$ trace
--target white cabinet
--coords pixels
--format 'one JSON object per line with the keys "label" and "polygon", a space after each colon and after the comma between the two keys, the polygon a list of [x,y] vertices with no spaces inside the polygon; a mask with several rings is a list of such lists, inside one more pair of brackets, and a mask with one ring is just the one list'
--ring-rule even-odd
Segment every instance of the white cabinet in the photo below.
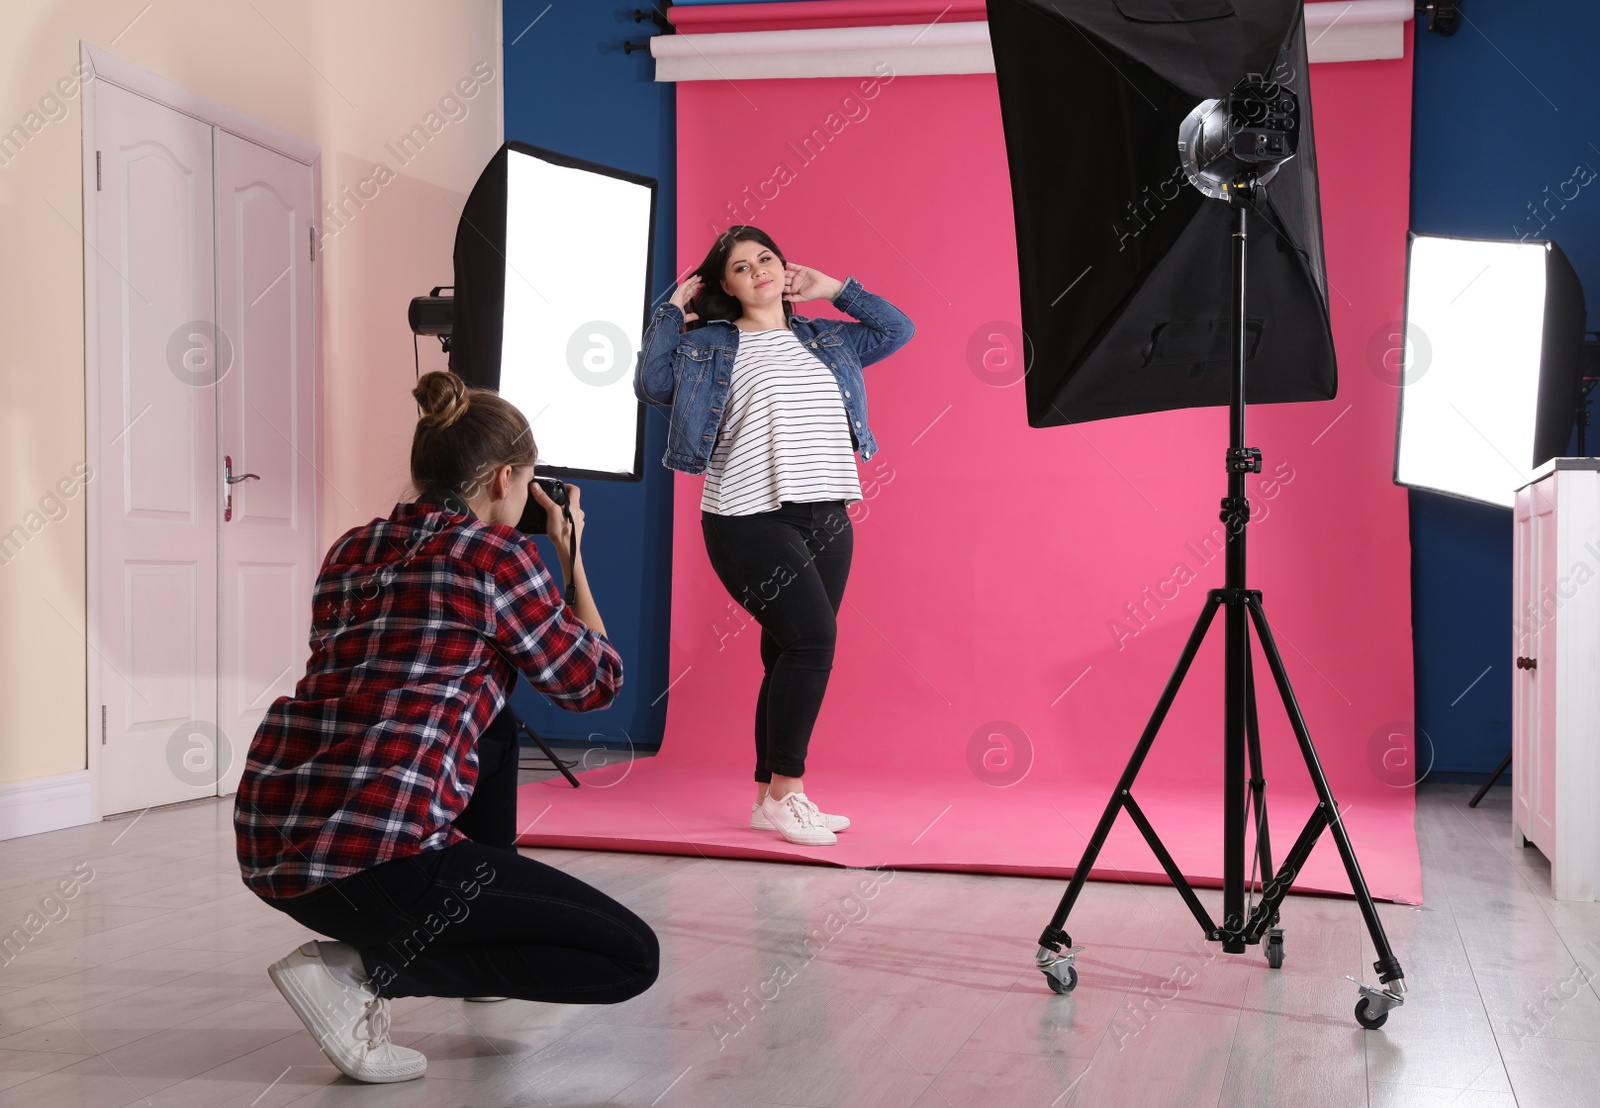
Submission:
{"label": "white cabinet", "polygon": [[1518,491],[1514,512],[1513,715],[1513,838],[1518,847],[1530,842],[1549,858],[1555,899],[1593,901],[1600,898],[1600,459],[1556,459],[1534,482]]}

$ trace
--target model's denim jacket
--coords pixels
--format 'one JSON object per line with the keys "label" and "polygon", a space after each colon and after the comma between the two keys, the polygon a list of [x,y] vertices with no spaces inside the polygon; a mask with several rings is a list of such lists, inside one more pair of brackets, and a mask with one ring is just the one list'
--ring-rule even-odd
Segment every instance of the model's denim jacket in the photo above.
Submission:
{"label": "model's denim jacket", "polygon": [[[640,401],[671,408],[664,466],[689,473],[703,473],[711,457],[729,393],[740,331],[730,319],[710,320],[704,326],[680,335],[684,320],[683,312],[669,301],[655,310],[637,359],[634,388]],[[791,316],[790,329],[832,371],[840,387],[854,446],[866,460],[878,450],[868,422],[862,368],[892,355],[909,341],[915,329],[911,320],[886,300],[866,291],[857,279],[849,276],[831,303],[860,322]]]}

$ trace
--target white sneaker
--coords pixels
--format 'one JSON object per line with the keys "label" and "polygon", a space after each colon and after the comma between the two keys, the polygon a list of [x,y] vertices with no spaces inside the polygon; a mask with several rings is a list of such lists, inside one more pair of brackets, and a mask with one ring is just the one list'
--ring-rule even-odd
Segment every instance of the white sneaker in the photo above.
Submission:
{"label": "white sneaker", "polygon": [[[752,802],[750,825],[752,830],[768,831],[777,829],[773,823],[763,813],[759,802]],[[822,813],[821,817],[826,828],[836,833],[849,828],[851,824],[850,819],[846,816]]]}
{"label": "white sneaker", "polygon": [[315,942],[308,942],[269,967],[269,977],[313,1036],[320,1049],[343,1073],[360,1082],[387,1083],[414,1079],[423,1075],[427,1064],[424,1054],[389,1042],[390,1011],[388,998],[379,998],[369,986],[348,987],[336,980],[328,970]]}
{"label": "white sneaker", "polygon": [[835,833],[826,827],[821,811],[801,793],[791,793],[779,800],[769,795],[761,804],[761,812],[774,829],[791,843],[810,846],[833,845],[837,842]]}

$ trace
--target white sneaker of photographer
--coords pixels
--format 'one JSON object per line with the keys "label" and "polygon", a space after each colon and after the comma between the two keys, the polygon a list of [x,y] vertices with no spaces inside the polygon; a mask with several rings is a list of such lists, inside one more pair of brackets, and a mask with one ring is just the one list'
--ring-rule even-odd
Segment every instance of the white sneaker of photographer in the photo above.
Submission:
{"label": "white sneaker of photographer", "polygon": [[421,1053],[389,1042],[390,1014],[389,999],[378,997],[369,985],[348,986],[336,980],[326,965],[315,942],[308,942],[268,968],[269,977],[308,1029],[321,1050],[343,1073],[358,1081],[370,1083],[400,1082],[423,1076],[428,1061]]}
{"label": "white sneaker of photographer", "polygon": [[[768,831],[777,829],[773,823],[763,814],[760,802],[753,802],[751,811],[750,826],[752,830]],[[826,828],[836,833],[849,828],[851,824],[850,819],[845,816],[825,813],[821,813],[821,817]]]}
{"label": "white sneaker of photographer", "polygon": [[772,827],[791,843],[810,846],[833,845],[837,842],[835,833],[825,825],[823,814],[803,793],[790,793],[780,800],[769,795],[760,805],[761,813]]}

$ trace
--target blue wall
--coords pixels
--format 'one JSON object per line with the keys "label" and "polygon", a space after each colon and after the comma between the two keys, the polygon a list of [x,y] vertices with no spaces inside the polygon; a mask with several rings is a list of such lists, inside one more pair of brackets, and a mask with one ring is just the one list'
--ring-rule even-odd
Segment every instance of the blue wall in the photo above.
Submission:
{"label": "blue wall", "polygon": [[[1462,28],[1450,39],[1428,34],[1419,23],[1416,39],[1411,225],[1418,232],[1490,238],[1549,238],[1557,242],[1573,263],[1585,288],[1591,330],[1600,322],[1600,178],[1564,202],[1557,196],[1580,164],[1600,171],[1600,84],[1594,73],[1600,34],[1600,8],[1590,0],[1551,0],[1512,4],[1467,0]],[[1510,512],[1419,492],[1410,493],[1417,723],[1434,740],[1434,777],[1488,773],[1510,750],[1512,545]]]}
{"label": "blue wall", "polygon": [[[675,254],[675,121],[673,85],[653,82],[654,65],[648,52],[623,55],[623,40],[643,41],[654,28],[631,21],[631,6],[586,2],[549,5],[546,0],[506,0],[503,6],[505,137],[657,178],[659,182],[652,297],[671,287]],[[523,683],[512,698],[519,715],[540,734],[553,740],[656,747],[661,740],[665,724],[671,552],[671,475],[659,462],[665,448],[665,421],[653,408],[647,418],[643,483],[583,482],[585,521],[583,559],[607,632],[625,660],[624,689],[617,702],[603,712],[577,716],[555,708]],[[547,539],[540,541],[548,565],[557,564]]]}

